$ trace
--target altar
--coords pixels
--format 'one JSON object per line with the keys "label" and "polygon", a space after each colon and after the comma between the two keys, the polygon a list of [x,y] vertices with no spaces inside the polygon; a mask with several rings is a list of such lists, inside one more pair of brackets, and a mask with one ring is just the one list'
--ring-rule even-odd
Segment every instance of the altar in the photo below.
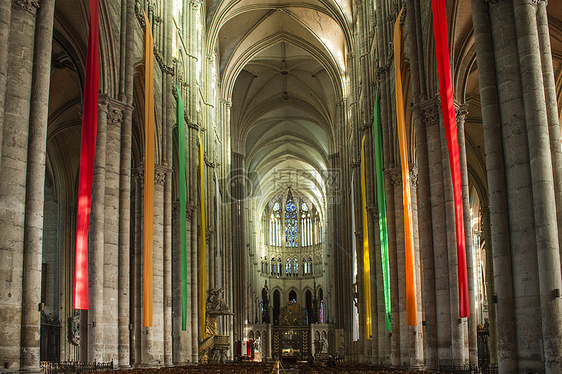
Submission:
{"label": "altar", "polygon": [[279,358],[284,362],[291,363],[307,360],[311,351],[310,330],[310,326],[306,324],[306,311],[298,303],[290,301],[284,308],[281,308],[280,312],[279,325],[273,327],[272,345],[273,349],[273,356]]}

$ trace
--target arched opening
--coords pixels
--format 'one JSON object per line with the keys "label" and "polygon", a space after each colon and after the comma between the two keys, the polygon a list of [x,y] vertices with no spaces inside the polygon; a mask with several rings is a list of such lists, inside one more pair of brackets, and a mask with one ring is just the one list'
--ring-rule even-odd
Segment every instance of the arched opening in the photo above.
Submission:
{"label": "arched opening", "polygon": [[310,290],[307,290],[305,294],[305,298],[306,316],[306,320],[307,324],[309,324],[313,323],[313,317],[312,298],[312,294]]}
{"label": "arched opening", "polygon": [[289,301],[295,303],[297,302],[297,295],[295,291],[293,290],[292,289],[289,293]]}
{"label": "arched opening", "polygon": [[279,324],[280,304],[280,294],[279,290],[275,290],[274,292],[273,299],[274,304],[273,309],[273,321],[274,325],[278,325]]}

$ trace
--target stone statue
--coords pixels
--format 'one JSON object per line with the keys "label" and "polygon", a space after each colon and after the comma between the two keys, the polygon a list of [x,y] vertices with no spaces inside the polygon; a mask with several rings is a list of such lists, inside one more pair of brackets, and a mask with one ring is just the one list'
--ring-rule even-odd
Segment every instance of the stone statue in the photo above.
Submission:
{"label": "stone statue", "polygon": [[224,290],[222,287],[217,289],[213,289],[209,290],[209,295],[207,299],[207,305],[206,307],[208,312],[229,312],[229,308],[226,304],[222,295]]}

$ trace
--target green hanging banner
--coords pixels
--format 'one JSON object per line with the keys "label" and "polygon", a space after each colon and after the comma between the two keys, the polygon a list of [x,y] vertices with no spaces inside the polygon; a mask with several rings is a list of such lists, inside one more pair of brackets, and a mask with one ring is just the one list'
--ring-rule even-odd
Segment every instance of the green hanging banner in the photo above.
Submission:
{"label": "green hanging banner", "polygon": [[180,90],[177,86],[176,88],[178,96],[177,111],[178,139],[179,176],[180,198],[180,226],[181,248],[181,265],[182,287],[182,331],[186,331],[187,311],[187,267],[186,228],[186,181],[185,158],[185,135],[184,106]]}
{"label": "green hanging banner", "polygon": [[380,238],[381,246],[381,254],[384,290],[385,312],[385,321],[386,331],[391,331],[391,298],[390,289],[389,266],[387,231],[385,193],[384,183],[383,162],[383,153],[382,142],[381,125],[380,106],[378,90],[375,97],[374,114],[374,141],[375,155],[376,177],[377,196],[379,217]]}

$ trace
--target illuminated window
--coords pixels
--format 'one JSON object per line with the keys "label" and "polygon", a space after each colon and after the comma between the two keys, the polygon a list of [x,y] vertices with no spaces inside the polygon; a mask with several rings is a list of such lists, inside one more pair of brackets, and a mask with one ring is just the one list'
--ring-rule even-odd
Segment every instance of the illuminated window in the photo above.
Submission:
{"label": "illuminated window", "polygon": [[298,231],[297,212],[297,208],[293,201],[293,197],[290,188],[289,190],[285,207],[285,247],[298,247]]}

